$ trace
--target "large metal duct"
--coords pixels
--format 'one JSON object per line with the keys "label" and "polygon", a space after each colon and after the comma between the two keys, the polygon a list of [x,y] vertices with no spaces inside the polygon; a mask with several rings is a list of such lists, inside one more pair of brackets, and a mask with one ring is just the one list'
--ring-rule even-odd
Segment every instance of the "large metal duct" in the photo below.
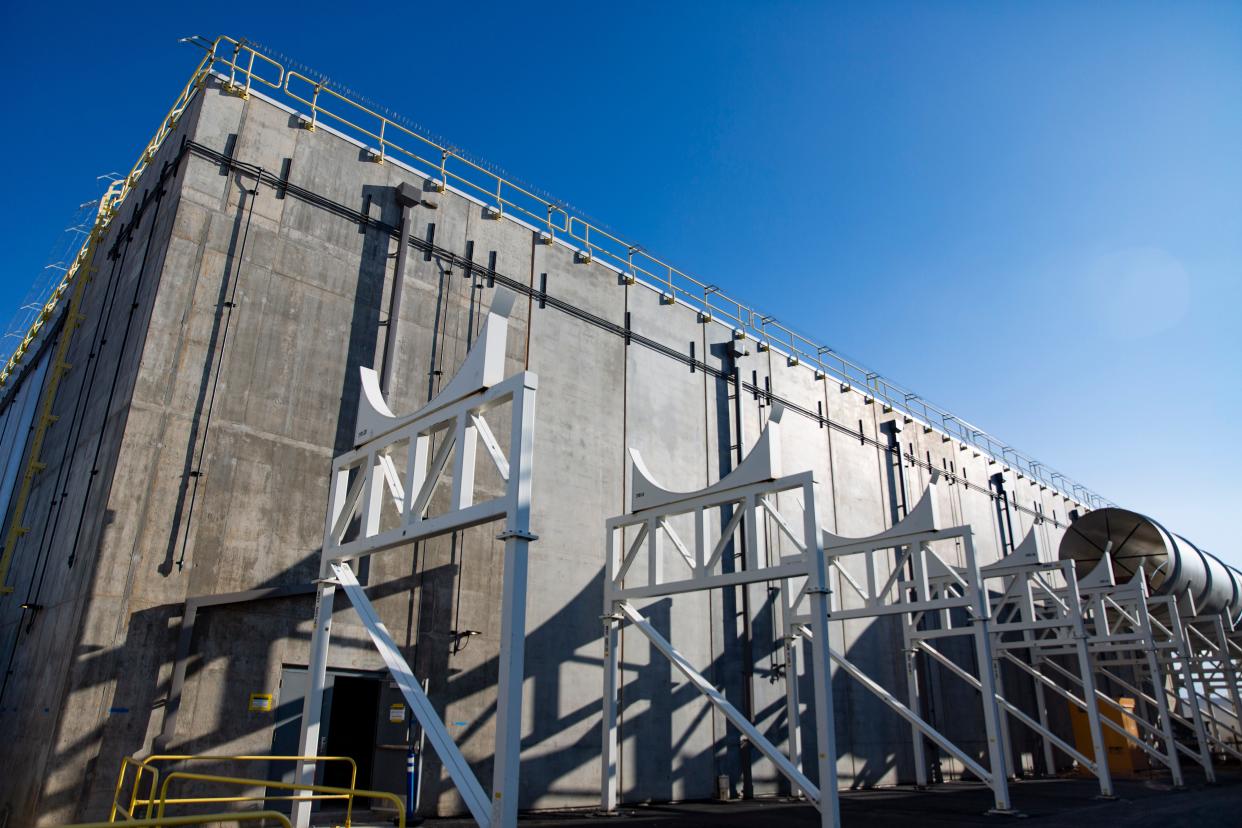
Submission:
{"label": "large metal duct", "polygon": [[1114,577],[1119,584],[1127,581],[1141,568],[1146,574],[1153,595],[1191,596],[1198,614],[1207,615],[1225,613],[1234,620],[1242,616],[1242,574],[1180,536],[1169,532],[1158,522],[1141,514],[1118,508],[1103,508],[1086,513],[1071,524],[1059,547],[1059,558],[1076,560],[1080,576],[1091,571],[1103,556],[1105,549],[1110,549]]}

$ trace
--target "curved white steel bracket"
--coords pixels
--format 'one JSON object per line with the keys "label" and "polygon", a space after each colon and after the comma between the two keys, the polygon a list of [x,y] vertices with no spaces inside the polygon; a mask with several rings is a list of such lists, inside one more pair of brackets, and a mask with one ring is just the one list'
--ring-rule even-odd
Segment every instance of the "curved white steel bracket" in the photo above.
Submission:
{"label": "curved white steel bracket", "polygon": [[985,576],[995,576],[1004,574],[1010,571],[1030,567],[1039,567],[1057,562],[1055,557],[1050,554],[1043,542],[1041,534],[1032,528],[1011,554],[981,568],[981,573]]}
{"label": "curved white steel bracket", "polygon": [[513,292],[498,287],[478,339],[471,347],[461,367],[445,387],[426,405],[412,414],[399,416],[393,414],[383,396],[377,372],[370,368],[361,368],[362,393],[360,394],[354,443],[357,447],[412,420],[416,420],[497,384],[505,379],[505,357],[509,318],[517,296]]}
{"label": "curved white steel bracket", "polygon": [[941,531],[938,502],[936,492],[939,476],[938,472],[933,472],[928,486],[918,503],[903,519],[890,528],[874,535],[861,538],[845,537],[823,530],[823,543],[827,551],[842,547],[860,547],[885,548],[888,541],[898,542],[910,536]]}
{"label": "curved white steel bracket", "polygon": [[[529,543],[537,539],[530,526],[537,376],[527,370],[504,376],[508,322],[516,296],[509,291],[497,290],[480,333],[457,372],[428,404],[412,414],[394,416],[374,371],[363,367],[354,447],[334,458],[324,537],[315,626],[312,634],[308,692],[304,699],[299,754],[311,758],[317,751],[329,649],[334,590],[342,585],[476,821],[483,828],[513,828],[517,823]],[[433,709],[346,562],[399,548],[411,552],[413,542],[500,520],[505,522],[496,539],[505,542],[497,661],[495,740],[490,797],[484,790]],[[478,442],[482,442],[505,485],[476,492],[475,477]],[[508,446],[497,439],[484,413],[508,405],[510,424]],[[301,759],[297,773],[300,783],[308,784],[314,779],[314,762]],[[308,828],[309,803],[294,805],[297,828]],[[448,507],[430,513],[438,491]]]}
{"label": "curved white steel bracket", "polygon": [[[630,449],[631,496],[628,513],[606,520],[606,559],[604,585],[604,699],[601,806],[611,812],[618,806],[618,711],[621,680],[619,653],[621,624],[629,622],[765,756],[820,809],[820,828],[838,828],[839,820],[836,773],[836,752],[829,649],[830,587],[817,516],[814,475],[810,470],[784,474],[781,463],[780,424],[784,407],[773,404],[766,424],[754,447],[734,469],[713,485],[690,492],[675,492],[657,483],[638,450]],[[629,602],[723,588],[746,587],[775,582],[797,582],[800,597],[808,606],[805,621],[816,630],[810,644],[817,732],[816,781],[801,772],[800,725],[790,718],[788,756],[717,691]],[[781,505],[801,509],[800,519],[790,519],[781,513]],[[786,680],[787,697],[795,694],[796,681]],[[800,554],[785,556],[780,552],[791,544]]]}
{"label": "curved white steel bracket", "polygon": [[[936,488],[940,477],[934,471],[926,490],[912,510],[891,528],[867,537],[849,539],[821,529],[823,553],[837,578],[840,593],[855,596],[852,607],[834,595],[831,615],[834,621],[895,616],[900,619],[906,664],[907,702],[902,701],[842,654],[832,651],[831,659],[910,724],[917,784],[926,785],[928,780],[925,740],[930,739],[965,765],[992,789],[996,811],[1007,811],[1010,805],[1005,758],[999,745],[1002,723],[989,629],[990,609],[973,545],[970,525],[941,527]],[[987,768],[973,759],[972,751],[955,744],[921,717],[920,663],[913,656],[920,648],[938,660],[940,655],[930,641],[951,636],[971,637],[974,643],[978,677],[947,660],[945,665],[979,690],[987,744]],[[805,590],[795,594],[786,583],[781,588],[792,594],[782,600],[789,610],[785,617],[787,635],[798,636],[805,621],[814,617],[805,605]],[[966,564],[962,568],[946,562],[932,545],[952,539]],[[861,559],[854,572],[861,568],[867,574],[859,579],[842,563],[853,555]],[[786,703],[789,722],[797,722],[798,713],[796,702]]]}
{"label": "curved white steel bracket", "polygon": [[1111,553],[1106,550],[1091,571],[1078,578],[1079,589],[1090,589],[1111,588],[1116,586],[1111,560]]}
{"label": "curved white steel bracket", "polygon": [[781,463],[780,422],[785,408],[779,404],[772,404],[768,422],[753,449],[736,467],[717,483],[694,492],[678,492],[667,489],[656,482],[637,449],[630,448],[631,468],[631,499],[630,512],[634,513],[694,498],[706,497],[761,482],[772,481],[782,476]]}

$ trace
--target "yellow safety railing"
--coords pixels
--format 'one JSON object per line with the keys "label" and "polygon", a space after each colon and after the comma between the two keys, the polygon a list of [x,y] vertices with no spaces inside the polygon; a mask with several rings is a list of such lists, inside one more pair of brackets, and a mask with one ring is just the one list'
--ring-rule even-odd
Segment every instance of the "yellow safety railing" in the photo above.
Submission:
{"label": "yellow safety railing", "polygon": [[450,185],[485,202],[486,214],[496,219],[509,212],[541,229],[547,244],[559,236],[575,243],[586,261],[598,258],[621,270],[626,281],[642,278],[661,291],[665,304],[681,303],[699,311],[702,321],[715,320],[733,327],[735,338],[757,340],[759,350],[777,349],[787,355],[790,365],[804,364],[816,372],[816,378],[837,378],[845,389],[858,388],[870,401],[879,400],[887,410],[897,409],[958,440],[975,447],[1075,500],[1084,499],[1090,507],[1108,502],[1057,471],[1025,455],[984,431],[827,347],[818,344],[664,260],[569,211],[566,207],[538,194],[333,88],[331,83],[288,68],[242,41],[220,36],[210,46],[208,71],[227,77],[226,88],[247,96],[253,84],[260,84],[301,105],[309,115],[300,116],[304,127],[313,131],[321,122],[370,144],[371,159],[383,164],[390,156],[438,171],[437,187],[442,191]]}
{"label": "yellow safety railing", "polygon": [[[386,800],[392,803],[396,814],[398,828],[405,828],[405,806],[398,796],[389,792],[311,784],[293,783],[260,779],[203,774],[186,771],[174,771],[164,776],[156,803],[156,825],[164,818],[167,806],[200,803],[232,803],[266,801],[305,801],[344,798],[348,800],[351,813],[354,799],[359,797]],[[304,795],[296,793],[290,796],[250,795],[168,798],[170,786],[176,780],[194,781],[246,788],[262,786],[270,789],[312,792]]]}
{"label": "yellow safety railing", "polygon": [[36,338],[39,331],[52,316],[63,295],[78,274],[80,264],[85,259],[94,239],[101,236],[104,229],[133,189],[136,183],[168,136],[173,130],[209,72],[213,63],[212,54],[207,54],[177,97],[174,103],[126,176],[111,183],[100,203],[93,229],[74,261],[43,307],[31,328],[0,371],[0,388],[4,387]]}
{"label": "yellow safety railing", "polygon": [[[42,454],[47,431],[59,418],[53,412],[61,381],[73,369],[67,358],[73,334],[86,318],[81,309],[86,286],[89,282],[95,256],[102,242],[104,229],[109,214],[106,195],[101,201],[95,223],[61,283],[43,308],[0,378],[0,388],[12,365],[37,337],[40,330],[51,318],[56,304],[67,291],[72,291],[60,336],[51,355],[47,378],[40,401],[38,418],[32,423],[32,433],[24,467],[13,503],[11,516],[0,554],[0,597],[11,594],[14,588],[8,584],[8,574],[18,543],[31,529],[26,523],[25,509],[36,478],[47,466]],[[116,189],[115,181],[108,193]]]}
{"label": "yellow safety railing", "polygon": [[[334,762],[347,763],[350,768],[349,790],[355,789],[357,781],[357,763],[352,757],[344,756],[243,755],[212,755],[208,754],[186,755],[160,754],[143,758],[125,757],[122,761],[114,790],[114,795],[108,822],[116,822],[119,814],[127,824],[136,818],[137,808],[145,806],[145,817],[150,817],[157,803],[160,775],[156,763],[202,761],[229,762],[309,761],[327,763]],[[261,797],[267,800],[305,799],[310,800],[346,800],[345,828],[351,826],[353,797],[345,794],[292,797]],[[188,798],[168,801],[169,804],[184,804],[198,802],[226,802],[247,800],[231,798]],[[135,767],[135,774],[129,791],[128,806],[121,804],[121,796],[128,775],[127,770]],[[146,799],[139,799],[141,782],[144,774],[150,774],[151,781]],[[276,784],[262,781],[266,785]]]}
{"label": "yellow safety railing", "polygon": [[[41,412],[35,423],[31,445],[14,502],[13,511],[0,553],[0,598],[14,592],[8,581],[8,572],[18,543],[31,529],[25,525],[25,507],[36,476],[47,467],[40,454],[47,429],[58,419],[52,413],[61,379],[73,368],[65,359],[74,332],[84,318],[80,310],[85,287],[89,281],[93,259],[110,222],[164,142],[172,132],[210,72],[216,60],[214,47],[202,60],[126,176],[111,183],[100,201],[94,223],[73,261],[0,372],[0,392],[6,386],[48,323],[53,319],[64,296],[72,291],[64,325],[51,362],[49,380],[42,395]],[[255,60],[274,62],[262,55],[252,56],[247,64],[246,95],[249,89]]]}
{"label": "yellow safety railing", "polygon": [[[123,757],[118,775],[108,820],[109,823],[115,822],[119,813],[127,822],[136,819],[135,811],[137,803],[138,790],[143,774],[148,772],[151,776],[151,791],[150,798],[153,798],[158,785],[159,774],[157,769],[147,766],[142,760],[138,760],[131,757]],[[128,806],[122,805],[120,801],[122,791],[127,774],[127,768],[135,767],[135,777],[131,789]],[[147,816],[149,816],[151,808],[149,806]]]}
{"label": "yellow safety railing", "polygon": [[[488,215],[498,218],[509,212],[541,229],[547,244],[560,236],[575,243],[586,261],[598,258],[618,268],[627,282],[640,277],[660,290],[666,304],[682,303],[698,311],[702,320],[716,320],[731,326],[737,339],[753,338],[761,351],[772,349],[784,353],[791,365],[804,365],[815,371],[816,379],[835,378],[845,390],[856,388],[871,402],[878,399],[888,411],[895,409],[991,456],[1070,498],[1093,507],[1109,502],[1059,472],[1020,452],[984,431],[824,345],[819,345],[768,316],[646,251],[642,246],[623,239],[575,214],[567,207],[511,181],[492,170],[382,114],[333,87],[330,82],[297,72],[242,40],[224,36],[203,44],[206,54],[110,206],[119,205],[209,75],[221,77],[225,90],[247,98],[256,87],[298,103],[307,111],[301,116],[303,125],[313,131],[321,122],[371,144],[372,159],[381,163],[390,157],[411,161],[437,171],[440,190],[451,185],[484,201]],[[23,343],[0,374],[1,389],[27,349]],[[55,293],[46,308],[49,315],[58,298]]]}
{"label": "yellow safety railing", "polygon": [[[264,810],[262,811],[243,811],[172,817],[148,818],[130,821],[126,824],[132,828],[174,828],[181,826],[221,824],[272,820],[284,828],[292,828],[289,818],[280,812]],[[114,824],[110,822],[95,822],[63,826],[63,828],[109,828]]]}

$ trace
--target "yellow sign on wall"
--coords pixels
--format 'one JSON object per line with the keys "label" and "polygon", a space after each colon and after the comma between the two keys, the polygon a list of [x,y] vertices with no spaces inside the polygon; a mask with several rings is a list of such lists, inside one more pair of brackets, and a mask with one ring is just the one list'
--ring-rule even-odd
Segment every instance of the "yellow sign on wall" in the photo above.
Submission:
{"label": "yellow sign on wall", "polygon": [[249,712],[272,712],[273,695],[270,693],[250,693],[248,708]]}

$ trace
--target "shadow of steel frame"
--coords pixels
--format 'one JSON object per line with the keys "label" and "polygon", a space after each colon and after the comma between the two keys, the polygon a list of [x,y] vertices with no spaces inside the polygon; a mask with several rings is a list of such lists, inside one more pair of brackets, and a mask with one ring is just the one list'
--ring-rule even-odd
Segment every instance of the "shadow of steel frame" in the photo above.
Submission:
{"label": "shadow of steel frame", "polygon": [[[536,375],[528,371],[503,378],[508,322],[515,296],[498,290],[479,337],[457,374],[427,405],[411,415],[395,416],[387,407],[376,372],[364,367],[354,447],[334,460],[317,595],[309,668],[310,687],[305,698],[299,754],[313,756],[317,751],[335,590],[341,585],[476,822],[484,828],[512,828],[517,818],[524,657],[528,543],[537,539],[530,526]],[[418,541],[500,519],[506,524],[497,537],[505,542],[495,750],[491,797],[486,794],[353,574],[350,562]],[[476,503],[474,482],[477,448],[480,440],[504,482],[504,494]],[[509,404],[512,418],[508,453],[500,446],[485,418],[487,411]],[[450,503],[447,512],[428,517],[433,495],[442,482],[449,487]],[[387,502],[400,515],[396,526],[381,531],[381,516]],[[315,764],[302,762],[297,772],[299,785],[311,784]],[[306,828],[310,815],[307,802],[294,807],[295,825]],[[400,471],[391,453],[399,446],[405,453],[405,468]],[[432,436],[443,438],[433,454]],[[452,458],[451,479],[445,479]]]}

